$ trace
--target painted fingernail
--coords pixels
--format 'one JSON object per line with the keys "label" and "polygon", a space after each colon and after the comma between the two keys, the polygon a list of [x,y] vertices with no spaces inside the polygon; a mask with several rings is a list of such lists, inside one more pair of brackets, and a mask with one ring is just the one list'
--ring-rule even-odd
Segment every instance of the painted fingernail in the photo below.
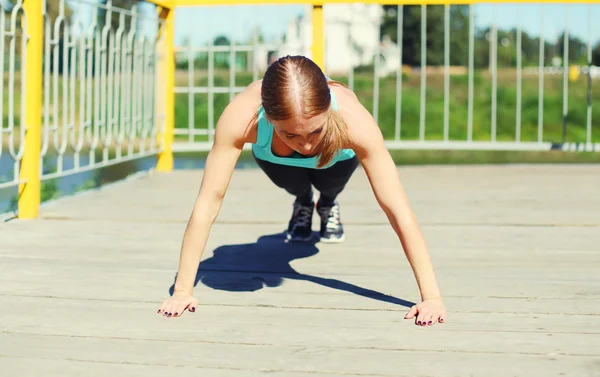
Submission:
{"label": "painted fingernail", "polygon": [[431,325],[432,323],[432,321],[429,321],[428,324]]}
{"label": "painted fingernail", "polygon": [[175,312],[174,315],[177,316],[178,314],[179,313]]}
{"label": "painted fingernail", "polygon": [[417,324],[420,325],[421,325],[421,321],[417,321]]}

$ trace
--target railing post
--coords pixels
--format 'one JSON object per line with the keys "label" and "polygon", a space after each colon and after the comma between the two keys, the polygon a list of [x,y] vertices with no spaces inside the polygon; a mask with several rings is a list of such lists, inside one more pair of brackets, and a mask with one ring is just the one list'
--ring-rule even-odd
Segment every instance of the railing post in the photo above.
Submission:
{"label": "railing post", "polygon": [[26,84],[25,109],[24,115],[26,128],[24,153],[21,161],[20,174],[20,179],[23,183],[19,184],[18,219],[32,219],[38,217],[41,197],[41,173],[40,169],[41,135],[42,93],[43,21],[42,2],[38,0],[25,0],[23,6],[25,18],[27,42],[25,56],[25,75],[22,79]]}
{"label": "railing post", "polygon": [[164,125],[162,137],[163,145],[163,150],[158,154],[157,171],[162,172],[169,172],[173,170],[174,162],[173,152],[174,130],[174,107],[175,103],[174,92],[174,79],[175,67],[174,44],[174,16],[175,10],[163,8],[161,15],[165,22],[164,33],[164,48],[162,52],[164,60],[159,71],[159,77],[163,80],[162,91],[160,94],[164,99],[161,104],[164,112]]}
{"label": "railing post", "polygon": [[312,59],[325,73],[325,42],[324,25],[323,4],[314,4],[312,10],[312,27],[313,31],[312,38]]}

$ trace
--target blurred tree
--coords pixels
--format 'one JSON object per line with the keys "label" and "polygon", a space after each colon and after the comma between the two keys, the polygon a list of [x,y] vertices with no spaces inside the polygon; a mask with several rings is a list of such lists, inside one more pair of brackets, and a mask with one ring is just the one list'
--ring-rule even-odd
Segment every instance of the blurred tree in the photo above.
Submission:
{"label": "blurred tree", "polygon": [[[60,13],[61,0],[46,0],[46,15],[52,22],[57,19]],[[15,45],[15,55],[17,60],[20,61],[21,51],[21,39],[24,34],[21,23],[22,19],[17,18],[16,32],[17,38]],[[10,17],[14,7],[14,1],[0,1],[0,7],[5,13],[7,18],[6,22],[10,25]],[[64,12],[65,18],[69,19],[72,14],[72,10],[66,1],[64,1]],[[64,29],[60,28],[60,39],[64,34]],[[11,28],[8,24],[6,28]],[[40,2],[40,8],[42,5]]]}
{"label": "blurred tree", "polygon": [[216,37],[213,42],[213,45],[218,46],[225,46],[230,45],[230,41],[228,37],[224,35],[220,35]]}
{"label": "blurred tree", "polygon": [[596,66],[600,66],[600,42],[598,42],[594,48],[593,50],[592,57],[592,64]]}
{"label": "blurred tree", "polygon": [[[56,19],[60,13],[61,0],[46,0],[46,12],[48,16],[51,20],[56,20]],[[65,17],[69,20],[72,15],[72,10],[68,2],[64,0],[64,7]]]}
{"label": "blurred tree", "polygon": [[[583,65],[587,64],[587,44],[580,39],[576,37],[569,36],[568,41],[569,64],[578,64]],[[562,57],[564,53],[564,48],[565,34],[564,32],[559,35],[556,43],[557,47],[557,53]]]}
{"label": "blurred tree", "polygon": [[[469,6],[463,5],[451,5],[450,10],[450,64],[464,66],[468,64],[469,41]],[[415,5],[405,5],[403,13],[403,63],[409,65],[420,65],[421,50],[421,6]],[[431,65],[441,65],[444,61],[444,6],[427,6],[427,63]],[[517,62],[517,29],[507,30],[497,29],[498,50],[497,54],[499,67],[515,67]],[[474,59],[476,68],[486,68],[490,66],[491,40],[491,27],[475,29]],[[539,59],[540,38],[531,36],[522,31],[522,66],[538,65]],[[381,27],[381,34],[389,36],[397,44],[397,5],[383,6],[385,12]],[[582,41],[571,37],[569,51],[573,58],[572,62],[581,62],[586,56]],[[545,40],[544,60],[548,65],[551,61],[552,57],[562,55],[562,39],[559,39],[559,44],[555,44],[550,41]]]}
{"label": "blurred tree", "polygon": [[[120,10],[123,9],[128,11],[131,10],[134,4],[134,0],[112,0],[111,4],[112,8],[110,12],[110,22],[112,32],[116,32],[120,26],[121,20],[121,14]],[[104,10],[98,12],[98,24],[103,26],[106,25],[107,21],[106,17],[109,12]],[[128,32],[130,30],[131,20],[131,16],[125,15],[123,18],[123,27],[125,32]],[[100,2],[106,4],[108,0],[100,0]]]}
{"label": "blurred tree", "polygon": [[[422,11],[421,6],[405,5],[403,9],[403,39],[402,43],[403,53],[403,64],[412,65],[421,65],[421,17]],[[450,57],[452,65],[461,65],[466,64],[468,49],[468,35],[469,19],[467,6],[453,5],[450,9]],[[444,35],[445,31],[444,14],[444,6],[434,5],[436,6],[427,6],[427,23],[426,27],[427,47],[427,64],[434,65],[440,65],[444,63]],[[381,35],[387,35],[397,44],[397,5],[384,6],[384,17],[381,27]]]}
{"label": "blurred tree", "polygon": [[[229,60],[230,52],[214,52],[214,66],[217,68],[228,68],[230,64],[229,65]],[[214,38],[213,45],[216,46],[229,46],[231,42],[227,36],[223,35],[219,35]]]}
{"label": "blurred tree", "polygon": [[468,42],[469,36],[469,7],[464,5],[452,5],[450,8],[450,64],[456,66],[463,66],[468,65],[468,58],[469,46]]}

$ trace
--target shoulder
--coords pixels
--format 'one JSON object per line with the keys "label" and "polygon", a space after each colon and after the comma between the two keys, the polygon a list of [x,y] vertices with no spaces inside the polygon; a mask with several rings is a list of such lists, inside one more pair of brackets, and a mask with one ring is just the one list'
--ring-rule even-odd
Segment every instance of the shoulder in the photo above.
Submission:
{"label": "shoulder", "polygon": [[261,100],[261,90],[262,80],[258,80],[251,83],[226,106],[217,123],[216,128],[217,135],[215,139],[219,137],[240,146],[248,142],[252,142],[256,134],[256,124],[255,117],[260,106]]}
{"label": "shoulder", "polygon": [[360,156],[374,150],[381,149],[385,149],[381,130],[369,111],[364,107],[354,92],[348,88],[338,85],[332,85],[331,89],[335,96],[338,106],[338,110],[347,125],[351,147]]}

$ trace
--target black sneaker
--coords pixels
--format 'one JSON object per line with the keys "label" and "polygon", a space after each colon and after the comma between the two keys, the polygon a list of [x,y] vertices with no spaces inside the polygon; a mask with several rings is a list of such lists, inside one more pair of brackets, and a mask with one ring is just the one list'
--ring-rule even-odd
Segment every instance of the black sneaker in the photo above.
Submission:
{"label": "black sneaker", "polygon": [[308,242],[312,237],[312,219],[314,208],[314,203],[306,204],[302,204],[296,200],[294,204],[292,217],[289,222],[287,233],[286,237],[288,241],[295,242]]}
{"label": "black sneaker", "polygon": [[336,200],[333,205],[327,206],[317,202],[317,211],[320,216],[321,220],[320,241],[326,243],[338,243],[344,241],[344,233],[340,213],[339,203]]}

